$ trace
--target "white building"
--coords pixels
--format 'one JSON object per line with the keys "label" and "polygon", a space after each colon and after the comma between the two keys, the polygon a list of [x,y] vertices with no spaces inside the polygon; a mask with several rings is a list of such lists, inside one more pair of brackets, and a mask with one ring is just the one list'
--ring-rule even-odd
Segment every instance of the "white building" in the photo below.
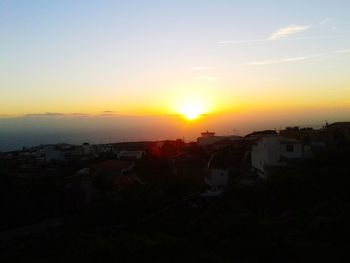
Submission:
{"label": "white building", "polygon": [[274,135],[263,137],[255,143],[252,147],[251,154],[251,161],[252,167],[256,169],[261,176],[266,177],[268,172],[267,171],[270,167],[274,168],[286,165],[288,160],[293,160],[304,158],[310,156],[310,148],[303,145],[300,141],[293,139],[285,139],[279,136]]}
{"label": "white building", "polygon": [[229,173],[228,169],[209,169],[209,175],[204,178],[206,184],[213,188],[227,187],[229,180]]}
{"label": "white building", "polygon": [[197,144],[200,146],[205,146],[213,144],[226,139],[229,137],[225,136],[215,136],[215,132],[211,132],[208,131],[201,133],[201,137],[197,138]]}
{"label": "white building", "polygon": [[138,160],[143,158],[145,155],[145,151],[137,150],[133,151],[123,150],[119,152],[117,156],[118,159]]}
{"label": "white building", "polygon": [[46,162],[57,161],[64,161],[65,159],[64,153],[56,148],[55,146],[51,145],[47,145],[43,147],[41,151],[42,152]]}
{"label": "white building", "polygon": [[81,148],[81,154],[84,155],[92,155],[94,152],[93,146],[86,142],[84,143],[83,144]]}

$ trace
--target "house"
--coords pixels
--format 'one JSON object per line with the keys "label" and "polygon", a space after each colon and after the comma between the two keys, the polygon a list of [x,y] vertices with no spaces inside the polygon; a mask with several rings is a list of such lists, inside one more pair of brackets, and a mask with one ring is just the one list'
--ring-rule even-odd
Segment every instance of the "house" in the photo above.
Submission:
{"label": "house", "polygon": [[208,131],[201,133],[201,135],[202,136],[197,138],[197,142],[198,146],[206,146],[211,145],[218,142],[226,139],[228,137],[224,136],[217,136],[216,137],[215,132],[211,132]]}
{"label": "house", "polygon": [[123,150],[119,152],[117,156],[117,159],[134,160],[138,160],[142,159],[145,155],[145,151],[137,150]]}
{"label": "house", "polygon": [[236,143],[237,142],[242,141],[244,138],[240,136],[235,135],[221,136],[217,136],[216,137],[215,132],[210,132],[208,131],[201,133],[201,137],[197,137],[197,145],[200,146],[204,147],[207,149],[217,150],[228,146]]}
{"label": "house", "polygon": [[243,142],[244,144],[244,138],[239,136],[227,136],[225,139],[221,140],[210,145],[210,149],[214,151],[223,149],[229,147],[239,147]]}
{"label": "house", "polygon": [[90,172],[91,176],[95,182],[95,186],[100,190],[108,192],[116,188],[122,188],[127,187],[132,184],[136,182],[142,182],[135,174],[134,169],[135,164],[133,161],[119,160],[110,159],[93,165],[90,168]]}
{"label": "house", "polygon": [[253,141],[258,140],[265,136],[276,135],[277,135],[277,132],[274,130],[264,130],[260,131],[255,131],[251,133],[246,135],[245,138],[246,140],[250,140]]}
{"label": "house", "polygon": [[114,160],[112,159],[110,160],[106,160],[102,162],[92,165],[91,169],[92,173],[99,174],[106,174],[108,173],[114,175],[112,176],[117,176],[121,175],[122,176],[126,176],[130,174],[133,170],[135,163],[131,161]]}
{"label": "house", "polygon": [[95,197],[97,193],[95,188],[92,183],[90,177],[90,168],[86,167],[79,170],[72,176],[68,176],[64,178],[65,185],[64,192],[64,208],[68,211],[73,211],[80,208],[88,206]]}
{"label": "house", "polygon": [[229,179],[229,170],[227,169],[221,168],[211,168],[208,170],[209,174],[204,178],[205,183],[211,187],[216,189],[217,188],[225,187],[228,185]]}
{"label": "house", "polygon": [[81,154],[87,156],[85,155],[90,155],[94,154],[94,150],[92,145],[90,143],[86,142],[84,142],[81,147]]}
{"label": "house", "polygon": [[219,152],[213,153],[207,165],[207,173],[204,179],[205,183],[211,187],[211,188],[216,189],[222,188],[228,186],[229,182],[229,175],[231,163],[230,159],[229,159],[225,153],[221,151],[222,152]]}
{"label": "house", "polygon": [[326,137],[327,144],[340,145],[350,142],[350,122],[336,122],[334,123],[328,125],[326,125],[325,129]]}
{"label": "house", "polygon": [[323,129],[314,129],[310,127],[305,127],[301,128],[297,126],[293,126],[295,127],[287,127],[284,129],[279,131],[279,135],[285,138],[293,139],[297,139],[303,143],[308,144],[311,146],[320,146],[324,144],[325,138],[325,130]]}
{"label": "house", "polygon": [[41,151],[38,151],[41,153],[36,153],[37,156],[40,156],[40,154],[44,156],[46,162],[58,161],[62,161],[66,160],[66,159],[63,152],[59,150],[53,145],[46,145],[42,147]]}
{"label": "house", "polygon": [[287,139],[277,135],[271,135],[269,136],[265,136],[256,141],[251,150],[251,164],[253,168],[257,171],[259,176],[266,177],[269,175],[275,170],[280,168],[286,165],[290,162],[294,160],[299,160],[310,156],[310,146],[304,145],[301,141],[294,139]]}

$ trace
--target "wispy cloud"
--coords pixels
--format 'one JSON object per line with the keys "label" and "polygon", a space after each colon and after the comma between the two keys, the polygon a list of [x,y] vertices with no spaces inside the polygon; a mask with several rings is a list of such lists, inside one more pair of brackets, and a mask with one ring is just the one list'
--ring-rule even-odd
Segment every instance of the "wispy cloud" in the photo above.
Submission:
{"label": "wispy cloud", "polygon": [[252,40],[233,40],[221,41],[217,43],[220,45],[237,44],[253,43],[262,42],[270,41],[267,39],[254,39]]}
{"label": "wispy cloud", "polygon": [[51,112],[48,112],[44,113],[37,113],[27,114],[24,116],[29,117],[51,117],[64,116],[64,114],[62,113]]}
{"label": "wispy cloud", "polygon": [[323,25],[327,24],[333,20],[332,18],[325,18],[318,23],[321,25]]}
{"label": "wispy cloud", "polygon": [[213,81],[219,79],[215,76],[211,75],[203,75],[195,77],[197,80],[208,81]]}
{"label": "wispy cloud", "polygon": [[288,36],[303,32],[309,29],[312,26],[306,25],[307,26],[297,25],[291,24],[291,25],[281,28],[271,34],[271,36],[267,39],[272,40],[276,40],[287,37]]}
{"label": "wispy cloud", "polygon": [[110,110],[106,110],[101,113],[96,116],[106,117],[118,116],[116,115],[118,115],[116,111]]}
{"label": "wispy cloud", "polygon": [[335,53],[342,54],[346,53],[350,53],[350,48],[348,49],[336,50]]}
{"label": "wispy cloud", "polygon": [[256,43],[260,42],[264,42],[280,40],[284,39],[289,36],[292,35],[303,32],[311,28],[311,26],[309,25],[301,26],[303,25],[296,25],[292,24],[285,27],[283,27],[274,32],[267,38],[260,39],[240,40],[232,40],[222,41],[218,42],[219,45],[240,44]]}
{"label": "wispy cloud", "polygon": [[307,60],[313,58],[310,56],[311,57],[301,56],[299,57],[285,58],[281,59],[267,60],[250,62],[241,64],[241,65],[256,66],[266,65],[277,64],[295,62]]}
{"label": "wispy cloud", "polygon": [[81,113],[77,112],[79,113],[74,113],[66,114],[65,116],[79,117],[83,117],[90,116],[90,114],[82,113]]}
{"label": "wispy cloud", "polygon": [[213,67],[203,66],[197,66],[195,67],[191,67],[187,69],[190,71],[208,71],[213,69]]}
{"label": "wispy cloud", "polygon": [[37,113],[32,113],[23,115],[22,117],[27,117],[32,118],[30,117],[41,118],[46,118],[65,117],[88,117],[104,115],[115,115],[115,112],[111,111],[105,111],[100,114],[96,114],[78,113],[61,113],[55,112]]}
{"label": "wispy cloud", "polygon": [[350,48],[348,49],[344,49],[331,51],[324,53],[316,54],[307,56],[303,56],[287,58],[278,59],[266,60],[249,62],[240,64],[240,65],[251,66],[260,66],[265,65],[278,64],[294,62],[303,61],[312,59],[314,61],[318,61],[331,58],[334,57],[334,54],[346,54],[350,53]]}

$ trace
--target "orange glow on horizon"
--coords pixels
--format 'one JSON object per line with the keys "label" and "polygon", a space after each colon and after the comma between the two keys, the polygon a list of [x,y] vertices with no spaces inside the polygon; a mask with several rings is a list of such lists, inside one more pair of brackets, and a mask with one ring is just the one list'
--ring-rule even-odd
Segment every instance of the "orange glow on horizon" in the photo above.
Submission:
{"label": "orange glow on horizon", "polygon": [[201,115],[206,114],[211,111],[210,110],[210,109],[208,101],[202,98],[194,97],[190,97],[177,102],[176,102],[173,106],[175,112],[183,116],[186,120],[191,121],[198,119]]}

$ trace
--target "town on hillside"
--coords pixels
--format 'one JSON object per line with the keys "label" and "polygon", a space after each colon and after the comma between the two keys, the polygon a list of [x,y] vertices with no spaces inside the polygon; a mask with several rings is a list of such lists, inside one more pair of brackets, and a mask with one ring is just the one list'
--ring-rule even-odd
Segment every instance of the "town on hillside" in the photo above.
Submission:
{"label": "town on hillside", "polygon": [[[85,236],[94,243],[96,237],[110,239],[109,233],[115,233],[120,243],[131,230],[135,242],[144,243],[143,237],[157,232],[156,242],[170,242],[165,236],[181,240],[190,239],[205,243],[215,258],[230,253],[211,245],[211,241],[223,237],[236,245],[239,250],[233,259],[250,259],[246,254],[249,249],[273,251],[277,248],[284,253],[289,253],[290,242],[305,249],[318,249],[341,236],[349,232],[348,220],[350,216],[348,188],[349,184],[350,122],[335,122],[318,129],[303,127],[287,127],[281,131],[271,130],[255,131],[244,136],[221,136],[212,131],[203,131],[195,143],[181,140],[126,142],[121,143],[72,145],[64,143],[31,147],[16,151],[0,153],[0,184],[2,200],[0,228],[3,256],[16,261],[23,251],[37,255],[43,253],[45,260],[51,256],[39,250],[41,246],[51,251],[53,255],[69,253],[67,240],[73,236],[81,246]],[[306,236],[319,238],[317,242],[310,244]],[[284,231],[289,235],[288,239],[281,239],[280,234]],[[84,246],[83,254],[90,255],[89,249]],[[228,248],[228,242],[221,245]],[[291,259],[299,259],[294,254]]]}

